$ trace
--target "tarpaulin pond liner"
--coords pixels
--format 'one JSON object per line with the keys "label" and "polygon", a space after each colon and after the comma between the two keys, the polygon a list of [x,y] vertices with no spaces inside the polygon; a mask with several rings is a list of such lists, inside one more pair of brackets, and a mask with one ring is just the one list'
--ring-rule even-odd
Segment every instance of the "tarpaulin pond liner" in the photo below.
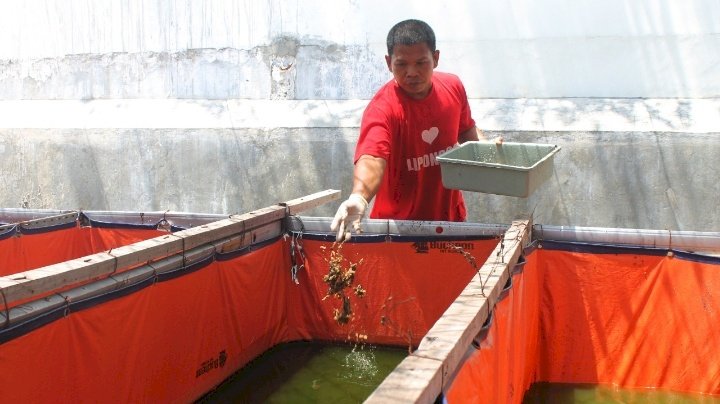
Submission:
{"label": "tarpaulin pond liner", "polygon": [[[535,382],[608,384],[626,388],[663,389],[720,397],[720,328],[717,323],[720,312],[720,233],[676,232],[628,229],[570,228],[534,225],[532,243],[524,244],[519,259],[509,266],[490,292],[480,293],[475,277],[424,337],[416,351],[402,362],[365,402],[432,402],[436,391],[441,390],[443,401],[451,403],[521,403],[526,390]],[[506,244],[516,238],[511,236],[515,223],[502,239]],[[494,258],[494,251],[480,272],[484,272]]]}
{"label": "tarpaulin pond liner", "polygon": [[[37,245],[32,237],[55,233],[67,242],[66,248],[84,245],[71,255],[60,246],[45,249],[44,255],[58,254],[63,262],[39,268],[20,267],[22,271],[0,278],[3,294],[2,317],[0,321],[0,364],[4,377],[0,379],[1,401],[16,402],[82,401],[105,402],[185,402],[197,399],[259,354],[280,343],[295,340],[346,340],[369,336],[361,341],[407,347],[414,346],[475,273],[462,256],[450,250],[449,241],[483,258],[493,249],[502,226],[473,226],[482,233],[453,235],[450,228],[443,237],[404,236],[400,234],[360,237],[344,246],[347,257],[362,256],[364,263],[358,269],[357,279],[369,292],[355,307],[356,319],[347,326],[338,326],[333,317],[333,300],[323,300],[327,290],[319,280],[328,270],[323,247],[332,245],[327,235],[285,231],[287,207],[252,212],[245,219],[227,218],[233,232],[213,222],[156,237],[157,226],[133,230],[146,232],[137,243],[118,247],[112,231],[123,237],[134,223],[104,223],[94,229],[92,220],[40,230],[32,234],[17,233],[12,244],[0,244],[0,248],[28,250],[17,244]],[[167,235],[190,248],[161,260],[130,259],[145,249],[171,251]],[[96,231],[101,228],[112,248],[98,253],[89,247]],[[220,230],[223,237],[203,244],[193,239],[205,229]],[[449,273],[440,290],[435,279],[429,277],[430,270],[453,270],[458,273]],[[278,219],[256,226],[248,223],[263,215]],[[433,223],[432,234],[450,224]],[[61,285],[47,292],[47,283]],[[432,293],[434,299],[421,298]],[[302,267],[293,273],[294,264]]]}
{"label": "tarpaulin pond liner", "polygon": [[487,334],[469,355],[446,392],[448,402],[521,402],[523,394],[532,382],[609,384],[626,388],[657,389],[720,395],[720,328],[718,324],[720,310],[720,259],[692,254],[677,253],[670,255],[663,249],[591,245],[566,242],[541,242],[526,255],[526,264],[512,275],[512,287],[495,307]]}
{"label": "tarpaulin pond liner", "polygon": [[[356,341],[409,347],[413,351],[377,389],[367,402],[432,402],[440,396],[450,402],[520,402],[524,391],[535,381],[587,382],[720,394],[717,317],[720,307],[720,268],[716,258],[660,246],[578,243],[556,237],[531,238],[528,221],[507,226],[464,223],[368,221],[365,233],[342,245],[343,256],[357,265],[355,283],[366,289],[365,297],[352,299],[354,318],[346,325],[334,320],[335,299],[324,299],[328,288],[321,278],[326,274],[333,235],[328,233],[329,218],[298,217],[295,213],[329,199],[327,194],[231,217],[204,215],[183,219],[166,214],[80,213],[60,225],[38,226],[42,219],[16,224],[16,228],[35,226],[33,232],[18,232],[0,241],[2,305],[0,324],[0,402],[193,402],[261,353],[278,344],[298,340]],[[716,234],[696,234],[711,249],[720,245]],[[392,387],[402,379],[403,389]]]}

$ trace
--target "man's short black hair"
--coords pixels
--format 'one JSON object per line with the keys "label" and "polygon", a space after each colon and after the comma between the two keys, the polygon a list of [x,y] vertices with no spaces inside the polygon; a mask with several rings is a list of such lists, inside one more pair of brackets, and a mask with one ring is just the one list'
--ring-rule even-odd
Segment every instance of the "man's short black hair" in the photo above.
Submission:
{"label": "man's short black hair", "polygon": [[387,48],[389,57],[393,54],[394,47],[399,44],[404,45],[412,45],[425,42],[433,53],[436,49],[436,42],[435,35],[431,27],[426,23],[422,21],[413,19],[409,19],[398,23],[392,27],[387,36]]}

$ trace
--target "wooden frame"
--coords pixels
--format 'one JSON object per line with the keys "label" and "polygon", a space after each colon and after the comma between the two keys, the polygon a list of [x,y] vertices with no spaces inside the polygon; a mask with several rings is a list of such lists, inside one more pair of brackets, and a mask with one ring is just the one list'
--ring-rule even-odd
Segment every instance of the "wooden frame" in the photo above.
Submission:
{"label": "wooden frame", "polygon": [[0,277],[0,293],[4,307],[11,307],[15,303],[45,296],[59,289],[65,289],[103,278],[118,272],[184,252],[196,247],[236,236],[240,237],[240,244],[247,244],[242,242],[242,235],[269,223],[282,220],[286,217],[340,198],[340,190],[327,190],[240,215],[233,215],[228,218],[174,233],[161,236],[102,252],[48,266],[6,276]]}
{"label": "wooden frame", "polygon": [[411,403],[433,403],[441,393],[443,388],[461,364],[463,356],[489,315],[520,256],[524,247],[529,243],[531,226],[528,220],[514,221],[488,259],[458,297],[424,337],[417,350],[403,360],[396,368],[378,387],[365,402],[369,404],[394,402]]}

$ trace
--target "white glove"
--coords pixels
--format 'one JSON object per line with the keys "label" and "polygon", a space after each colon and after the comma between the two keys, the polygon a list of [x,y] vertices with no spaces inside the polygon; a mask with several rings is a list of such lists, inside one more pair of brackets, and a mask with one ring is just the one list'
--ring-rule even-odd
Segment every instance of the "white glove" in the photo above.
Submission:
{"label": "white glove", "polygon": [[354,193],[349,196],[349,198],[340,205],[331,224],[331,231],[337,230],[336,240],[337,242],[350,240],[350,232],[348,229],[348,223],[351,224],[353,229],[359,234],[362,230],[360,224],[360,222],[364,216],[368,206],[368,203],[361,194]]}

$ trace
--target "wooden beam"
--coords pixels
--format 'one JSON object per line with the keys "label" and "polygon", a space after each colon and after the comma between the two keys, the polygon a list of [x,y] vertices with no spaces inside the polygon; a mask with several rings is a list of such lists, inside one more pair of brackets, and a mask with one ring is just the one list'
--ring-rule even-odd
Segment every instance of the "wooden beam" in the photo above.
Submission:
{"label": "wooden beam", "polygon": [[409,355],[383,381],[381,385],[363,402],[366,403],[433,403],[437,397],[436,391],[441,392],[444,376],[441,362],[437,360],[414,355]]}
{"label": "wooden beam", "polygon": [[230,218],[210,223],[174,233],[173,234],[182,239],[183,245],[185,250],[190,249],[222,239],[230,237],[235,234],[240,234],[255,228],[274,221],[281,220],[285,217],[285,207],[276,205],[240,215],[232,215]]}
{"label": "wooden beam", "polygon": [[174,234],[165,235],[123,246],[109,250],[108,253],[116,259],[115,266],[120,270],[137,266],[156,260],[160,257],[165,257],[183,251],[182,239]]}
{"label": "wooden beam", "polygon": [[336,200],[340,198],[340,191],[330,189],[306,196],[282,203],[279,205],[288,207],[288,214],[291,215],[317,207],[328,202]]}
{"label": "wooden beam", "polygon": [[247,232],[211,243],[214,245],[216,253],[226,253],[238,250],[258,242],[265,241],[282,234],[282,224],[276,221],[256,228]]}
{"label": "wooden beam", "polygon": [[[433,402],[440,394],[450,375],[454,374],[457,368],[462,365],[462,359],[466,351],[479,332],[489,313],[497,302],[499,296],[530,237],[530,221],[514,221],[478,272],[451,305],[423,338],[417,350],[403,360],[396,370],[401,370],[397,375],[394,370],[364,403],[385,403],[389,402],[420,403]],[[424,359],[422,372],[409,372],[403,369],[414,369],[417,356]],[[437,376],[442,375],[442,382],[438,384]]]}
{"label": "wooden beam", "polygon": [[14,303],[45,295],[51,292],[77,286],[145,263],[154,261],[204,245],[245,233],[267,224],[284,219],[288,212],[298,213],[339,197],[339,191],[328,190],[240,215],[233,215],[228,218],[174,233],[153,238],[103,252],[7,276],[0,277],[0,289],[6,300],[5,304],[12,307]]}
{"label": "wooden beam", "polygon": [[20,227],[27,229],[35,229],[54,225],[71,223],[76,221],[78,217],[78,212],[75,211],[41,218],[28,220],[17,223]]}
{"label": "wooden beam", "polygon": [[77,286],[81,283],[97,279],[111,273],[115,270],[115,257],[105,252],[103,252],[51,265],[3,277],[0,278],[0,288],[8,306],[12,306],[15,301],[26,301],[31,298],[43,296],[57,288],[62,287]]}
{"label": "wooden beam", "polygon": [[67,212],[60,214],[33,219],[30,219],[0,226],[0,233],[2,231],[16,226],[25,229],[33,229],[46,227],[54,225],[70,223],[76,221],[79,213],[74,211],[71,212]]}

